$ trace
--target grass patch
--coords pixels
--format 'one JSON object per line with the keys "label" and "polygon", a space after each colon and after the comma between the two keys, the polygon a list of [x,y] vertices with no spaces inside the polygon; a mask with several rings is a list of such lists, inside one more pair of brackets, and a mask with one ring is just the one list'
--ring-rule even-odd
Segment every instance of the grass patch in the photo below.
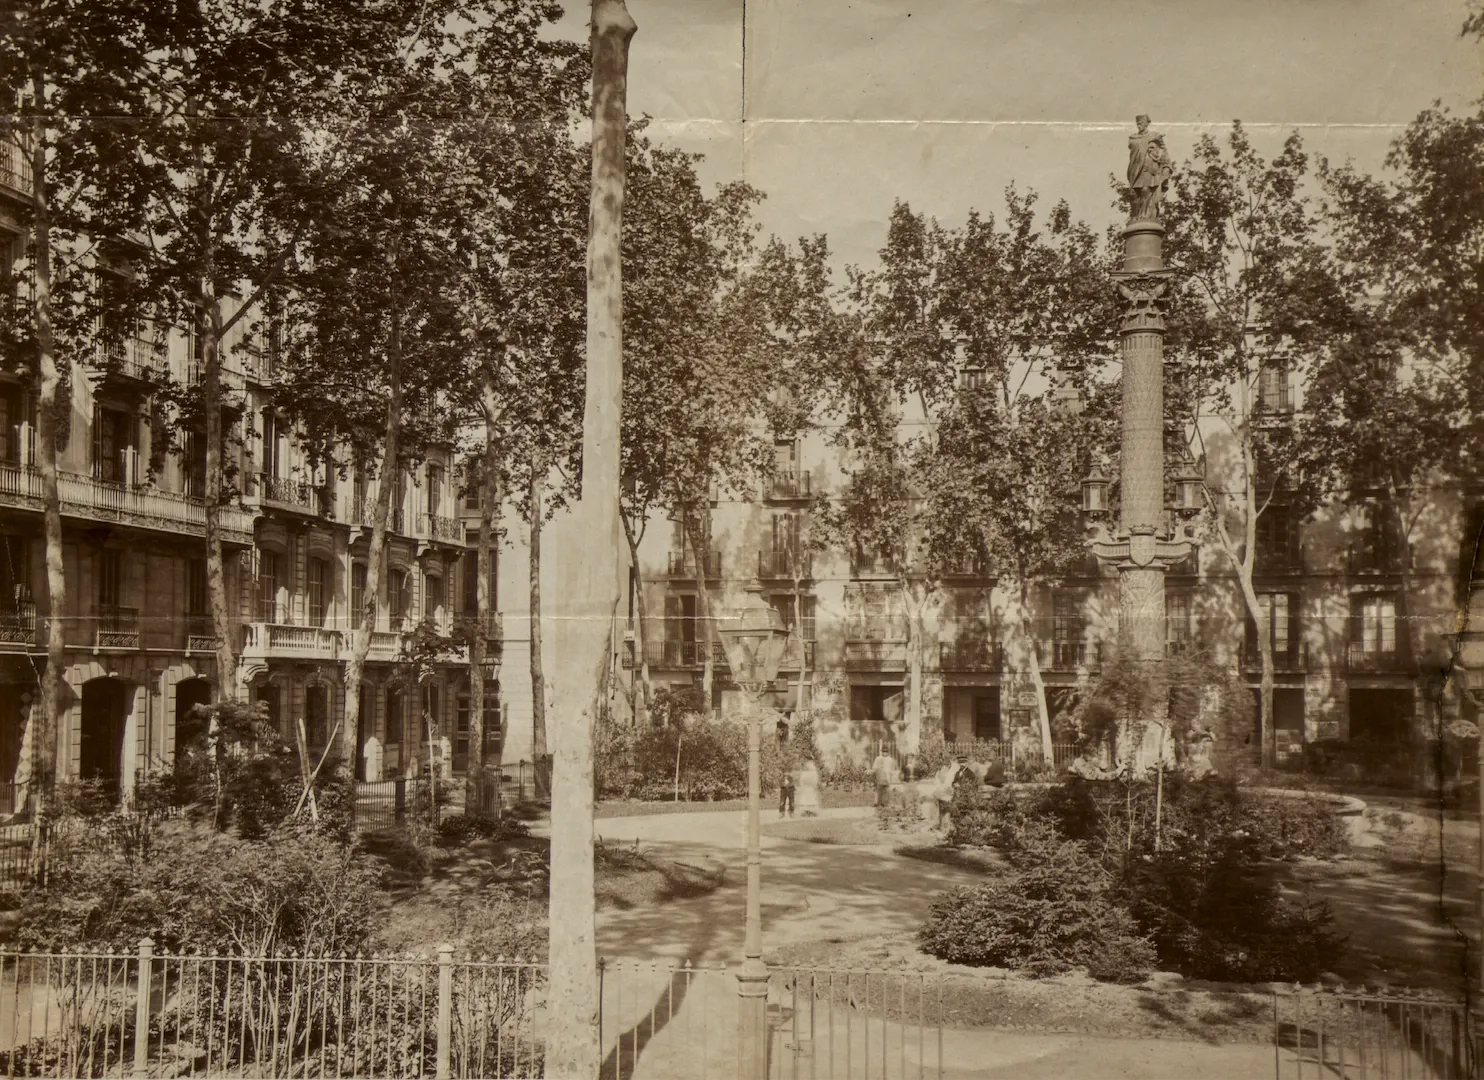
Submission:
{"label": "grass patch", "polygon": [[[599,819],[617,817],[686,813],[701,813],[743,810],[747,809],[747,800],[743,798],[711,801],[678,801],[604,800],[595,805],[595,817]],[[825,809],[866,806],[873,805],[874,790],[845,790],[823,789],[821,793],[821,806]],[[776,793],[765,792],[763,798],[764,811],[776,808]]]}
{"label": "grass patch", "polygon": [[599,908],[616,908],[622,910],[652,906],[707,895],[725,883],[725,868],[710,869],[660,858],[633,846],[599,844],[596,849],[595,878],[595,895]]}
{"label": "grass patch", "polygon": [[[769,966],[787,972],[788,981],[806,1001],[812,990],[816,1014],[836,1008],[909,1023],[922,1022],[956,1028],[1114,1037],[1196,1040],[1209,1043],[1263,1043],[1272,1039],[1272,998],[1267,989],[1191,983],[1161,974],[1140,985],[1126,986],[1098,983],[1079,975],[1041,981],[994,969],[977,969],[942,962],[920,953],[910,934],[889,938],[838,939],[785,947],[766,957]],[[836,975],[807,976],[810,969],[834,968]]]}
{"label": "grass patch", "polygon": [[887,842],[887,837],[880,830],[873,818],[799,818],[766,822],[763,826],[764,835],[811,843],[848,846],[874,846]]}
{"label": "grass patch", "polygon": [[1003,858],[991,849],[951,847],[939,844],[922,844],[904,843],[893,847],[893,854],[922,861],[983,873],[1003,870],[1006,866]]}

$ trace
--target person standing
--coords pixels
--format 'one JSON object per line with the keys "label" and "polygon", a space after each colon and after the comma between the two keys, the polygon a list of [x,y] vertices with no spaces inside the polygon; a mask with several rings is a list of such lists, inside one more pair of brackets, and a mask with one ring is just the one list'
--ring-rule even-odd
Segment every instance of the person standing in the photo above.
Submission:
{"label": "person standing", "polygon": [[795,804],[795,780],[792,762],[786,759],[782,765],[779,789],[780,796],[779,813],[780,818],[793,816]]}
{"label": "person standing", "polygon": [[879,747],[878,754],[872,765],[872,770],[876,791],[876,798],[875,805],[878,807],[886,805],[889,791],[895,778],[896,764],[893,758],[887,753],[886,746],[883,742]]}
{"label": "person standing", "polygon": [[820,810],[819,771],[812,757],[806,757],[798,773],[796,797],[799,817],[817,817]]}

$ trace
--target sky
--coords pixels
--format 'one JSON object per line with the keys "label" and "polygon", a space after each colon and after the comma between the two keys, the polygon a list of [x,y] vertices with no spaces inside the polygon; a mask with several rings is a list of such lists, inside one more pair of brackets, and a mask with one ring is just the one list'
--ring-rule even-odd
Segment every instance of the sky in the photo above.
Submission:
{"label": "sky", "polygon": [[[1100,229],[1114,220],[1108,175],[1124,171],[1134,115],[1148,112],[1177,162],[1189,156],[1197,138],[1241,118],[1261,152],[1274,153],[1289,130],[1300,129],[1310,152],[1380,172],[1389,141],[1435,98],[1458,110],[1484,95],[1484,46],[1458,36],[1466,12],[1464,0],[627,0],[638,28],[630,54],[629,111],[652,116],[654,136],[706,156],[701,175],[710,184],[743,178],[768,195],[758,213],[765,231],[789,239],[824,232],[839,262],[871,263],[896,199],[954,226],[973,208],[997,213],[1007,184],[1040,192],[1043,207],[1066,198],[1074,214]],[[588,5],[572,0],[558,33],[585,40]]]}

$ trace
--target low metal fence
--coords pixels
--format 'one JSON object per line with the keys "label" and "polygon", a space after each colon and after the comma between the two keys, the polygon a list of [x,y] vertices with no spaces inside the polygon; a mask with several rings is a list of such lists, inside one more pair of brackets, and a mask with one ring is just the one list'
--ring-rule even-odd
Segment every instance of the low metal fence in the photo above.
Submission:
{"label": "low metal fence", "polygon": [[523,960],[457,960],[446,946],[435,958],[164,955],[144,941],[136,954],[82,953],[0,953],[0,1075],[15,1076],[90,1077],[97,1076],[376,1077],[541,1077],[543,1045],[538,1025],[546,981],[544,966]]}
{"label": "low metal fence", "polygon": [[1273,1009],[1275,1077],[1279,1080],[1433,1080],[1460,1080],[1481,1076],[1480,1037],[1463,1003],[1391,994],[1373,994],[1344,991],[1313,991],[1298,989],[1274,994]]}

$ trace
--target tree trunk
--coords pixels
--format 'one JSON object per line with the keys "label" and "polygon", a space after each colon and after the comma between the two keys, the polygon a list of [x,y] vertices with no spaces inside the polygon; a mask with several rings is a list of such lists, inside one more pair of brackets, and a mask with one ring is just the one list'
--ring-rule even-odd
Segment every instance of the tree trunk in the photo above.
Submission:
{"label": "tree trunk", "polygon": [[60,377],[54,349],[51,303],[51,259],[45,122],[40,114],[45,92],[44,79],[38,72],[32,78],[38,113],[32,124],[34,284],[34,310],[37,334],[39,388],[37,450],[42,487],[47,599],[46,663],[40,679],[40,700],[30,714],[41,722],[32,725],[30,785],[34,796],[36,821],[45,822],[56,777],[57,737],[61,712],[62,672],[65,662],[66,585],[57,462],[57,412],[59,408]]}
{"label": "tree trunk", "polygon": [[647,725],[652,691],[650,672],[647,660],[648,622],[647,605],[644,593],[642,571],[638,546],[639,540],[625,515],[623,522],[625,537],[630,553],[635,604],[636,626],[634,649],[634,665],[639,674],[637,706],[635,710],[637,723],[641,726]]}
{"label": "tree trunk", "polygon": [[400,312],[394,310],[392,314],[387,359],[387,371],[389,388],[384,425],[381,463],[378,472],[378,484],[367,558],[367,580],[362,611],[358,613],[358,631],[355,635],[346,671],[344,716],[347,730],[358,721],[362,678],[376,623],[379,593],[384,575],[385,542],[393,495],[398,489],[399,441],[402,406],[402,350]]}
{"label": "tree trunk", "polygon": [[586,382],[580,496],[558,552],[565,589],[559,619],[563,702],[555,734],[550,849],[548,1014],[561,1020],[549,1027],[544,1070],[556,1080],[589,1080],[597,1075],[601,1059],[596,973],[593,819],[593,727],[603,706],[625,561],[620,522],[620,434],[623,383],[621,234],[624,187],[628,45],[636,28],[623,0],[592,0],[592,173],[587,274]]}
{"label": "tree trunk", "polygon": [[535,775],[535,785],[538,796],[550,794],[545,769],[548,747],[544,668],[542,651],[543,639],[541,589],[541,560],[543,516],[544,463],[534,459],[530,462],[529,493],[530,510],[529,541],[529,585],[530,595],[529,662],[532,698],[532,752]]}
{"label": "tree trunk", "polygon": [[1275,669],[1270,623],[1264,616],[1252,580],[1251,565],[1238,564],[1238,581],[1248,613],[1256,626],[1260,661],[1259,730],[1261,761],[1264,768],[1273,768],[1276,763],[1276,733],[1273,716]]}
{"label": "tree trunk", "polygon": [[706,565],[709,549],[704,545],[699,523],[687,505],[682,514],[686,535],[691,544],[696,562],[695,583],[697,594],[697,619],[701,632],[700,646],[702,654],[702,693],[705,711],[709,714],[712,707],[714,679],[714,652],[709,593],[707,587]]}
{"label": "tree trunk", "polygon": [[480,801],[485,767],[484,753],[485,743],[484,718],[485,689],[486,635],[493,618],[491,599],[490,555],[495,539],[494,533],[498,496],[496,472],[497,447],[495,425],[497,403],[492,377],[486,372],[482,387],[485,439],[479,494],[480,519],[476,558],[476,609],[470,636],[470,677],[469,762],[466,771],[465,813],[480,813],[483,809]]}
{"label": "tree trunk", "polygon": [[799,652],[799,665],[795,689],[794,706],[797,715],[803,711],[803,692],[808,656],[807,641],[803,624],[801,600],[802,584],[800,576],[801,568],[799,561],[802,557],[798,552],[792,552],[791,557],[793,577],[792,582],[792,594],[794,614],[794,624]]}
{"label": "tree trunk", "polygon": [[1027,647],[1030,674],[1036,699],[1039,733],[1044,760],[1049,765],[1054,765],[1054,749],[1050,718],[1044,680],[1039,661],[1038,643],[1035,637],[1028,601],[1028,587],[1022,583],[1019,593],[1020,630]]}
{"label": "tree trunk", "polygon": [[223,495],[223,432],[221,420],[221,375],[219,349],[220,309],[214,290],[214,238],[208,229],[202,229],[201,305],[196,315],[198,328],[201,334],[203,359],[202,386],[205,434],[205,536],[207,585],[216,642],[217,683],[215,690],[215,701],[233,701],[237,697],[236,672],[235,625],[229,610],[220,523]]}
{"label": "tree trunk", "polygon": [[922,728],[923,690],[923,614],[926,604],[926,597],[914,597],[910,584],[904,581],[902,585],[903,599],[908,603],[906,652],[908,684],[906,698],[905,750],[910,764],[915,768],[915,760],[920,744]]}

